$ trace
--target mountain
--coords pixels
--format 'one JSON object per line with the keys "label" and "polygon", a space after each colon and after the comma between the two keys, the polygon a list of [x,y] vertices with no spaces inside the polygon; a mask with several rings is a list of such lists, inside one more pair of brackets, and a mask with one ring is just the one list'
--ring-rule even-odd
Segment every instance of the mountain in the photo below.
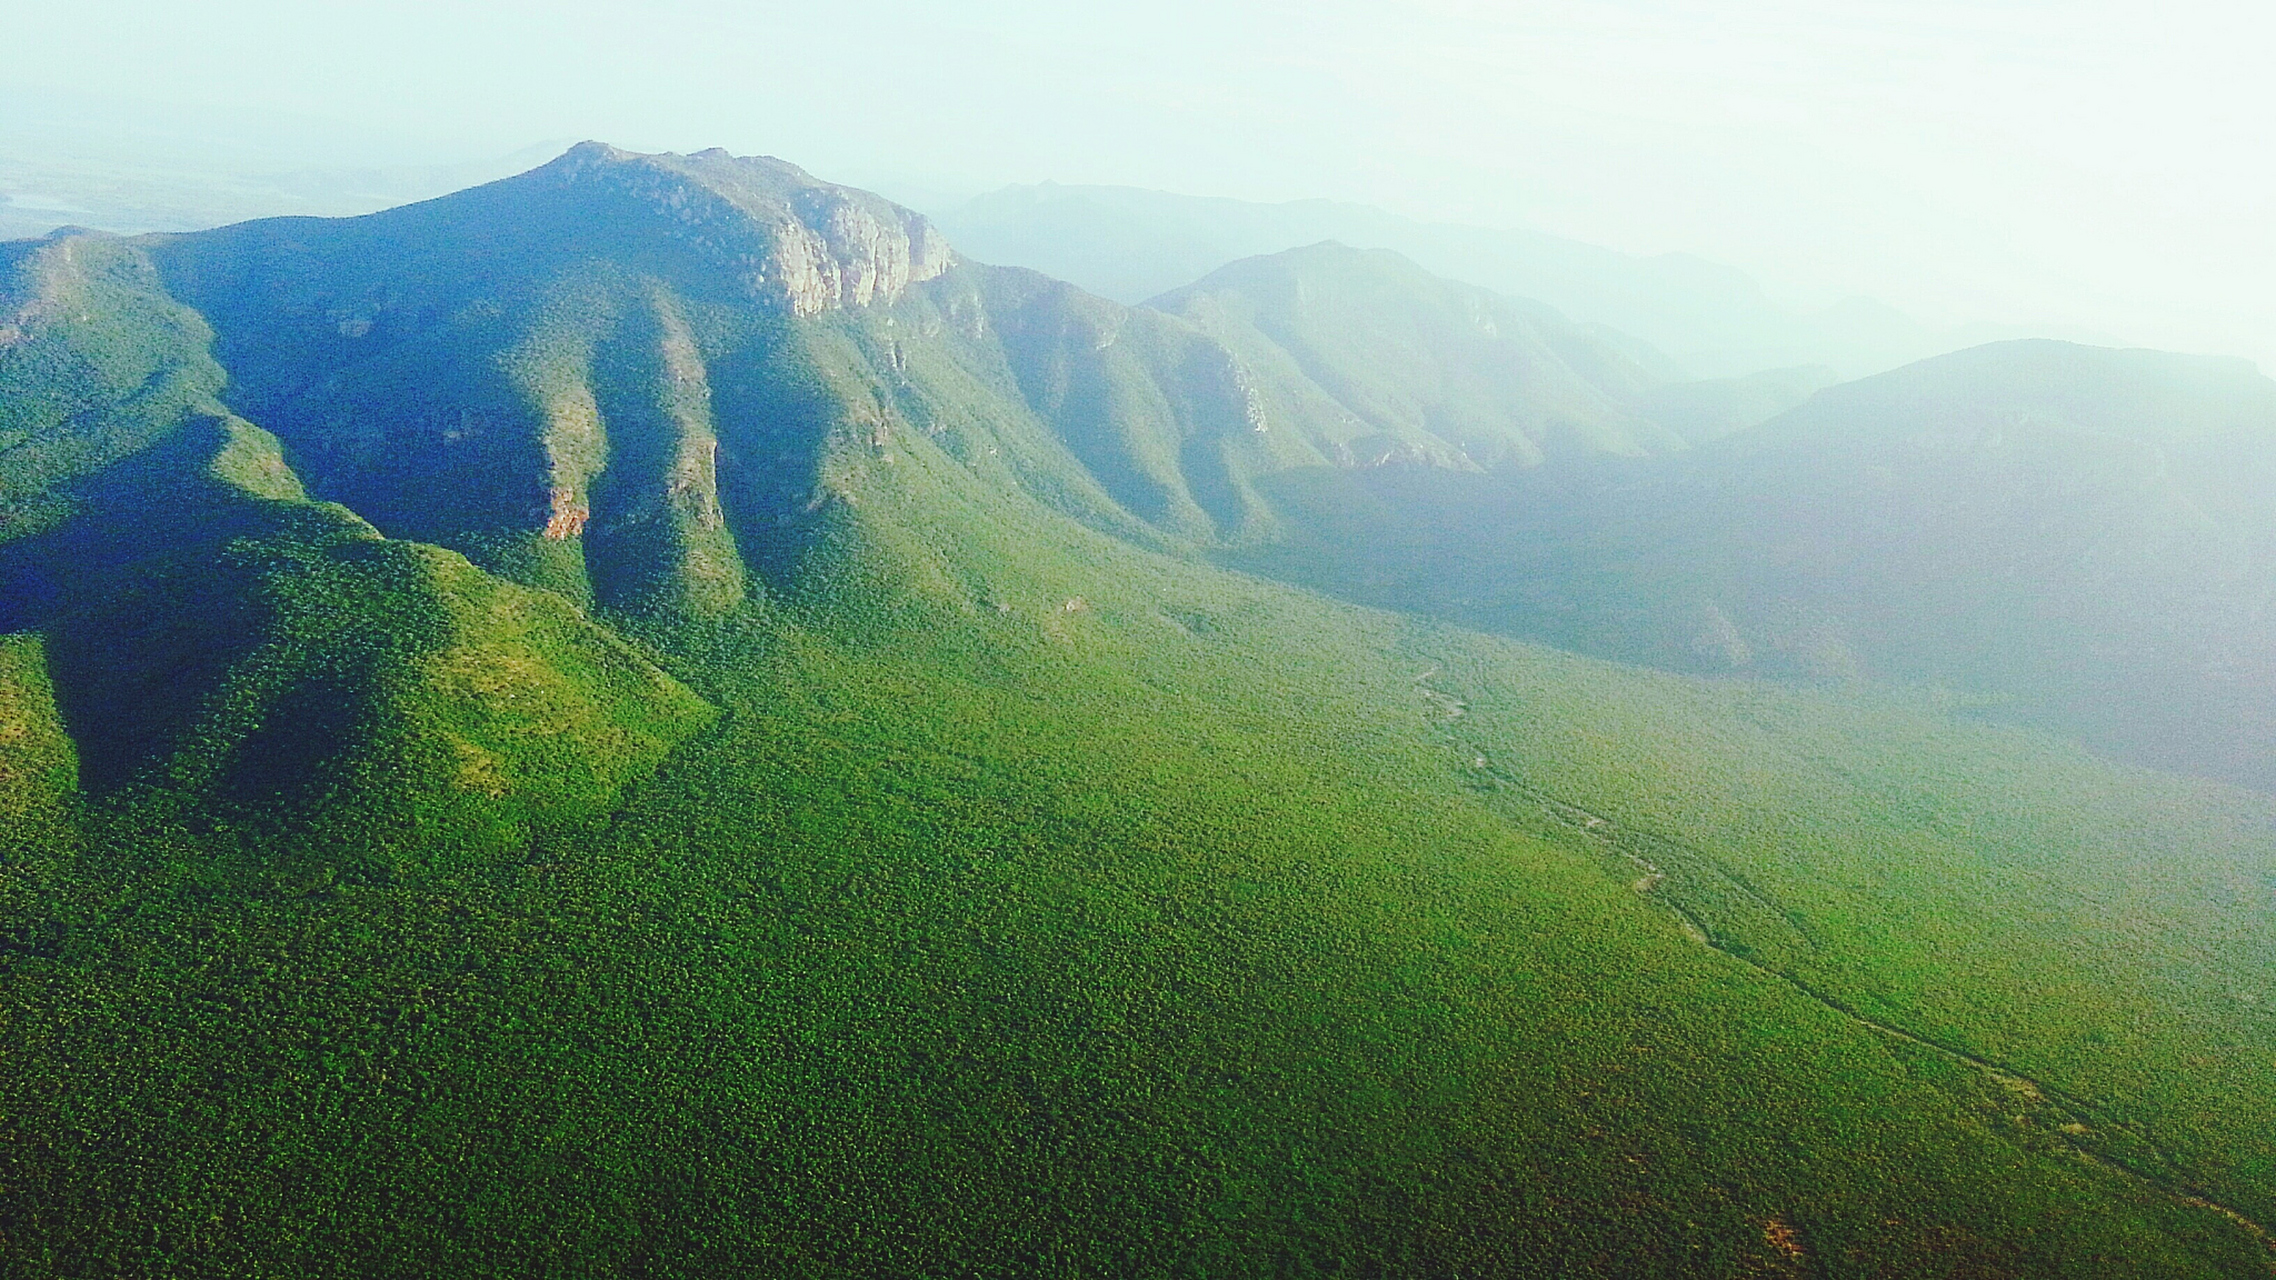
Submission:
{"label": "mountain", "polygon": [[[1626,408],[1665,382],[1647,351],[1642,360],[1616,342],[1576,328],[1555,312],[1433,277],[1400,255],[1327,244],[1227,265],[1195,284],[1152,300],[1149,306],[1182,317],[1252,362],[1276,364],[1316,383],[1349,413],[1373,423],[1449,438],[1456,458],[1490,469],[1503,464],[1535,465],[1553,456],[1641,455],[1683,448],[1683,441]],[[1362,460],[1361,452],[1347,452],[1346,464]]]}
{"label": "mountain", "polygon": [[[2264,795],[2109,765],[2063,744],[1877,695],[1658,674],[1335,601],[1213,563],[1287,538],[1289,480],[1431,476],[1484,491],[1567,471],[1519,465],[1525,442],[1596,477],[1659,465],[1630,366],[1534,311],[1342,251],[1249,266],[1157,311],[961,258],[922,217],[768,158],[632,155],[589,143],[524,176],[381,214],[129,239],[72,234],[0,248],[0,999],[0,1252],[19,1274],[1533,1274],[2246,1275],[2266,1267],[2273,1218],[2271,803]],[[1340,467],[1334,447],[1384,435],[1430,464]]]}
{"label": "mountain", "polygon": [[[1378,602],[1678,670],[1845,679],[1941,689],[1989,716],[2037,726],[2145,764],[2276,789],[2276,764],[2265,728],[2276,721],[2276,648],[2265,610],[2276,580],[2276,385],[2245,362],[2043,342],[1995,343],[1820,392],[1799,408],[1690,452],[1548,493],[1543,486],[1458,485],[1425,474],[1286,479],[1317,494],[1276,493],[1294,536],[1265,568]],[[1366,517],[1338,487],[1373,485]]]}
{"label": "mountain", "polygon": [[1682,253],[1640,257],[1535,231],[1491,229],[1408,219],[1369,206],[1316,200],[1273,204],[1180,195],[1134,188],[1046,184],[1007,187],[941,213],[941,226],[964,250],[983,260],[1032,267],[1119,301],[1134,302],[1170,291],[1238,259],[1267,255],[1325,240],[1401,252],[1434,273],[1545,303],[1585,324],[1609,326],[1661,349],[1696,377],[1732,378],[1778,368],[1825,366],[1848,378],[1862,376],[2005,334],[1938,330],[1870,299],[1852,299],[1815,313],[1798,313],[1775,304],[1744,272]]}
{"label": "mountain", "polygon": [[[1019,390],[1120,508],[1168,538],[1202,546],[1247,545],[1278,539],[1280,517],[1256,486],[1285,472],[1406,462],[1470,473],[1531,468],[1551,459],[1641,455],[1685,445],[1632,407],[1669,385],[1627,345],[1578,328],[1546,308],[1437,279],[1397,255],[1324,244],[1233,265],[1147,307],[1126,308],[1028,272],[975,270]],[[1705,387],[1702,399],[1728,405],[1734,399]]]}

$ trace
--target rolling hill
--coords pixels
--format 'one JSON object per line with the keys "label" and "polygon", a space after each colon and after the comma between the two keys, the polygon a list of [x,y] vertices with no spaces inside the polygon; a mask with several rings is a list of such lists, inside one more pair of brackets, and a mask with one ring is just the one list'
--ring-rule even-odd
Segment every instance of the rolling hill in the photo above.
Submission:
{"label": "rolling hill", "polygon": [[[2064,744],[1890,697],[1655,673],[1329,599],[1213,563],[1289,541],[1307,476],[1430,477],[1507,490],[1534,448],[1616,476],[1683,442],[1632,406],[1661,384],[1549,317],[1346,250],[1249,265],[1149,311],[962,258],[919,216],[770,159],[631,155],[589,143],[531,174],[388,213],[132,239],[69,235],[0,248],[0,1177],[0,1258],[24,1275],[949,1274],[2248,1275],[2271,1269],[2276,840],[2265,795],[2106,764]],[[1379,437],[1432,465],[1336,466]]]}
{"label": "rolling hill", "polygon": [[1611,475],[1495,486],[1432,473],[1289,473],[1275,492],[1292,537],[1250,563],[1367,600],[1672,669],[1872,683],[1935,690],[1980,714],[2045,729],[2139,762],[2270,790],[2276,783],[2267,727],[2276,720],[2266,602],[2276,586],[2276,385],[2242,362],[2031,341],[1980,347],[1821,392],[1800,408],[1689,453]]}
{"label": "rolling hill", "polygon": [[1649,342],[1701,378],[1745,377],[1767,369],[1826,365],[1847,377],[1865,376],[1938,353],[2026,332],[1986,325],[1950,330],[1924,324],[1880,302],[1859,297],[1815,311],[1798,311],[1775,302],[1745,272],[1687,254],[1634,255],[1546,233],[1420,221],[1364,205],[1318,200],[1264,203],[1119,187],[1046,183],[1006,187],[937,213],[954,242],[981,259],[1036,269],[1130,304],[1171,291],[1235,261],[1329,240],[1401,253],[1442,276],[1545,302],[1586,325],[1610,327]]}

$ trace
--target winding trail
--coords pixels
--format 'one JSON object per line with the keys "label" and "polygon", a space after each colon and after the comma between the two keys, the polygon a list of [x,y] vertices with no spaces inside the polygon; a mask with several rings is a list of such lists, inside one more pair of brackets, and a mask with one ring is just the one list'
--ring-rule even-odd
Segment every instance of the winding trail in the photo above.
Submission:
{"label": "winding trail", "polygon": [[[1875,1019],[1789,971],[1768,965],[1719,942],[1707,924],[1656,890],[1668,877],[1661,867],[1633,847],[1638,838],[1681,851],[1718,871],[1764,908],[1782,917],[1816,950],[1817,941],[1788,910],[1702,849],[1655,833],[1625,831],[1609,817],[1550,794],[1491,764],[1488,751],[1477,743],[1457,738],[1451,726],[1469,711],[1467,702],[1426,684],[1441,670],[1435,665],[1413,680],[1420,693],[1441,713],[1437,724],[1476,772],[1483,772],[1562,826],[1637,867],[1643,874],[1628,886],[1671,914],[1690,939],[1782,984],[1850,1022],[1895,1041],[1922,1048],[1979,1071],[2004,1088],[2055,1110],[2067,1123],[2043,1130],[2085,1163],[2125,1176],[2179,1203],[2222,1215],[2276,1255],[2276,1232],[2242,1212],[2208,1197],[2172,1150],[2135,1127],[2111,1120],[2096,1105],[1981,1055]],[[2172,1172],[2168,1177],[2082,1143],[2097,1127],[2122,1133],[2147,1148]],[[2276,1276],[2276,1256],[2268,1260],[2269,1273]]]}
{"label": "winding trail", "polygon": [[1423,697],[1435,706],[1443,717],[1442,724],[1450,724],[1468,714],[1468,704],[1457,697],[1429,687],[1427,682],[1439,673],[1438,666],[1433,666],[1414,678],[1414,684]]}

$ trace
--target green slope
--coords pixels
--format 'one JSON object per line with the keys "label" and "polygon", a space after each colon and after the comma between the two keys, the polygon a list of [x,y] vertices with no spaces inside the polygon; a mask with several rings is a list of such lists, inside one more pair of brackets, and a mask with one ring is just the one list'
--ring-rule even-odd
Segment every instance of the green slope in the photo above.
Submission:
{"label": "green slope", "polygon": [[2276,672],[2266,610],[2276,538],[2276,385],[2241,362],[2030,341],[1977,348],[1821,392],[1802,407],[1679,458],[1600,475],[1496,486],[1432,473],[1287,472],[1263,486],[1290,535],[1242,563],[1362,599],[1672,669],[1944,688],[1987,714],[2063,734],[2124,759],[2266,789],[2276,784],[2267,728],[2276,718]]}
{"label": "green slope", "polygon": [[0,537],[15,539],[64,519],[71,508],[60,484],[89,473],[155,441],[191,408],[210,405],[225,375],[203,350],[211,335],[202,318],[158,289],[151,261],[138,247],[101,237],[82,235],[0,245],[0,376],[8,391],[0,406]]}
{"label": "green slope", "polygon": [[43,636],[36,651],[76,745],[81,783],[94,794],[161,794],[195,826],[235,831],[260,874],[328,876],[350,864],[367,874],[421,861],[465,831],[514,844],[527,826],[604,812],[623,781],[647,771],[709,715],[702,702],[561,598],[494,579],[446,550],[387,541],[345,507],[311,502],[272,435],[227,412],[213,396],[225,378],[206,348],[207,328],[164,297],[141,247],[110,240],[65,240],[33,256],[25,276],[53,261],[101,263],[120,300],[61,304],[0,357],[12,404],[35,424],[1,457],[26,513],[0,545],[0,627]]}
{"label": "green slope", "polygon": [[[26,490],[64,515],[0,547],[3,767],[56,817],[49,837],[8,853],[0,1024],[0,1251],[24,1274],[961,1274],[2242,1275],[2266,1270],[2276,1188],[2250,1069],[2276,1052],[2261,990],[2276,852],[2261,799],[2102,766],[2056,745],[1907,708],[1649,674],[1344,605],[1202,564],[1170,515],[1136,508],[1152,443],[1219,423],[1191,360],[1226,349],[1163,316],[1101,346],[1038,317],[1114,318],[1030,279],[956,266],[806,314],[765,282],[796,231],[755,217],[758,272],[725,282],[667,212],[709,198],[664,176],[816,218],[783,168],[578,152],[575,164],[620,164],[580,259],[508,255],[491,229],[565,219],[559,175],[351,224],[284,224],[132,246],[212,322],[226,403],[190,403],[135,453]],[[342,328],[331,262],[384,304]],[[1069,409],[1084,378],[1121,410]],[[10,399],[45,385],[0,364]]]}
{"label": "green slope", "polygon": [[[975,622],[870,640],[856,656],[796,631],[771,640],[714,693],[734,714],[604,828],[539,841],[510,868],[263,900],[213,895],[190,846],[81,928],[82,962],[25,967],[15,1027],[75,1077],[19,1076],[49,1261],[68,1270],[94,1245],[131,1269],[528,1271],[534,1259],[606,1269],[810,1271],[1498,1269],[1696,1273],[1796,1263],[1774,1244],[1791,1228],[1811,1264],[1842,1273],[2228,1274],[2258,1249],[2223,1220],[2075,1155],[2001,1106],[2007,1089],[1910,1050],[1695,942],[1540,815],[1504,822],[1468,788],[1467,760],[1431,735],[1416,670],[1450,647],[1499,672],[1631,686],[1631,674],[1365,619],[1269,589],[1149,564],[1091,545],[1116,573],[1070,612],[1052,582]],[[1681,702],[1625,689],[1630,710],[1664,734]],[[1539,719],[1571,736],[1604,714],[1593,696]],[[1631,764],[1631,737],[1594,757],[1540,750],[1553,767]],[[155,1167],[106,1158],[115,1141],[175,1153]],[[1565,791],[1612,812],[1619,790],[1600,783]]]}
{"label": "green slope", "polygon": [[1328,392],[1347,413],[1372,427],[1383,446],[1355,441],[1341,460],[1378,465],[1395,457],[1475,468],[1534,465],[1552,456],[1639,455],[1683,448],[1682,439],[1631,412],[1629,406],[1663,380],[1615,345],[1583,332],[1546,307],[1516,303],[1480,289],[1434,278],[1397,254],[1325,244],[1233,264],[1150,304],[1192,320],[1252,360],[1287,364]]}

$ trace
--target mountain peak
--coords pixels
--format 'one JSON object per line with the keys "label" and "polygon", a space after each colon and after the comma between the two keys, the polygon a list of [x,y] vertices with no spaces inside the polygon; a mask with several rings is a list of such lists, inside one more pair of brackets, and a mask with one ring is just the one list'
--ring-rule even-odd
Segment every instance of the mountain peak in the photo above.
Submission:
{"label": "mountain peak", "polygon": [[753,292],[799,316],[896,300],[910,284],[933,278],[947,269],[954,257],[945,239],[924,216],[863,190],[822,182],[794,164],[769,156],[737,157],[718,147],[690,154],[629,152],[598,141],[586,141],[526,177],[576,190],[598,189],[635,202],[660,217],[667,234],[713,258]]}

